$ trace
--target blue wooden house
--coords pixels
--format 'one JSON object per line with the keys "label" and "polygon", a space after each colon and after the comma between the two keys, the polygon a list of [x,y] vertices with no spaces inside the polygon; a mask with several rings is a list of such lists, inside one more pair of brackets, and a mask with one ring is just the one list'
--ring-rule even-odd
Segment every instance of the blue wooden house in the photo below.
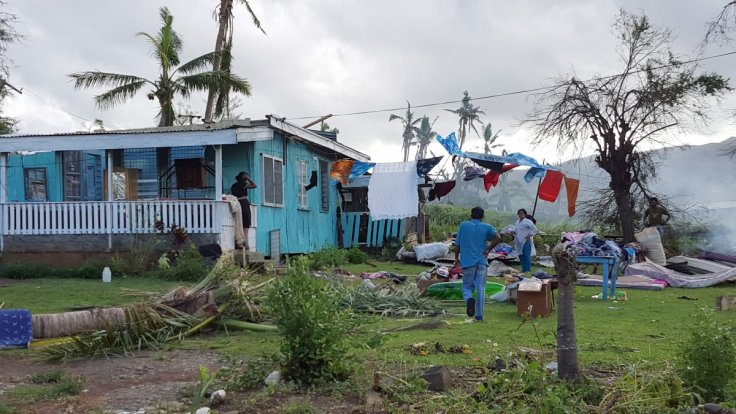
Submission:
{"label": "blue wooden house", "polygon": [[[234,248],[233,221],[229,205],[223,198],[239,171],[247,171],[259,187],[249,194],[254,227],[249,231],[250,249],[266,256],[311,252],[337,243],[339,193],[329,178],[330,164],[336,160],[346,158],[368,162],[369,157],[339,142],[334,134],[309,130],[274,116],[261,120],[238,120],[211,124],[157,128],[36,135],[9,135],[0,137],[0,185],[7,190],[0,193],[0,247],[4,252],[105,251],[130,248],[131,236],[156,234],[155,222],[184,227],[197,243],[218,242],[227,250]],[[305,189],[315,177],[317,186]]]}

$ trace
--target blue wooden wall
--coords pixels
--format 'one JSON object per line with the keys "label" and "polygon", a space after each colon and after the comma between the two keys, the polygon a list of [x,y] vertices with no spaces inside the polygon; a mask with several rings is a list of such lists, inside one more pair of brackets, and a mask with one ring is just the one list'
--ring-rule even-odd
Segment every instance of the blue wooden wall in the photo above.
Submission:
{"label": "blue wooden wall", "polygon": [[[10,154],[8,158],[8,177],[7,200],[13,202],[20,202],[27,201],[25,195],[24,168],[44,168],[46,172],[48,201],[55,202],[63,201],[63,194],[62,159],[61,152],[41,152],[27,155],[15,154]],[[101,200],[103,196],[103,187],[104,183],[102,173],[106,162],[104,151],[85,151],[82,155],[85,169],[82,173],[87,189],[86,200]],[[95,159],[99,159],[98,172],[94,173]]]}
{"label": "blue wooden wall", "polygon": [[[327,157],[315,151],[305,144],[292,140],[287,140],[286,151],[284,151],[284,138],[276,131],[273,140],[252,142],[223,147],[223,189],[227,194],[238,171],[247,171],[259,187],[249,192],[249,198],[252,203],[258,206],[257,239],[256,251],[268,255],[270,251],[269,231],[280,229],[280,250],[282,254],[305,253],[316,251],[326,246],[336,246],[336,218],[337,196],[335,187],[329,182],[323,184],[329,186],[329,208],[327,212],[322,212],[320,193],[322,182],[316,187],[307,192],[308,205],[306,209],[298,207],[298,161],[307,161],[307,180],[313,170],[319,172],[319,159],[330,163],[338,157]],[[283,160],[283,185],[284,203],[283,207],[263,206],[263,154]]]}
{"label": "blue wooden wall", "polygon": [[[403,238],[404,226],[404,219],[396,219],[371,220],[369,213],[342,213],[341,218],[341,222],[343,233],[343,243],[345,248],[349,248],[354,246],[371,247],[382,247],[384,242],[388,239],[393,238]],[[360,229],[361,217],[365,217],[367,221],[367,228],[364,235],[360,235]]]}

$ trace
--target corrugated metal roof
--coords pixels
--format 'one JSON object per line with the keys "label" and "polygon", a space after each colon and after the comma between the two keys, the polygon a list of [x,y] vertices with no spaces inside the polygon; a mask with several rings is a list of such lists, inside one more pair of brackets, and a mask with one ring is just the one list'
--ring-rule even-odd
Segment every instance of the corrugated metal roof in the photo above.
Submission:
{"label": "corrugated metal roof", "polygon": [[67,132],[47,134],[16,134],[0,135],[0,139],[7,138],[40,137],[65,136],[96,135],[123,134],[137,134],[175,132],[208,131],[212,131],[230,129],[241,127],[248,127],[252,126],[250,119],[241,119],[237,120],[229,120],[206,124],[197,124],[176,126],[160,127],[153,127],[132,129],[114,130],[103,130],[85,131]]}

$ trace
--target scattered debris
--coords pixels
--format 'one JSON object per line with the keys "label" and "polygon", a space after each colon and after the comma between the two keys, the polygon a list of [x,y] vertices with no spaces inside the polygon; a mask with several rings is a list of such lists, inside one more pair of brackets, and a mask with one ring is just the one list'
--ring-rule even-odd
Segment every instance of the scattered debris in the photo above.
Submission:
{"label": "scattered debris", "polygon": [[264,383],[264,384],[268,386],[275,385],[279,383],[281,379],[281,375],[279,371],[273,371],[265,378]]}
{"label": "scattered debris", "polygon": [[451,371],[445,366],[431,366],[424,374],[422,378],[427,381],[429,390],[439,392],[447,391],[450,387],[451,383]]}

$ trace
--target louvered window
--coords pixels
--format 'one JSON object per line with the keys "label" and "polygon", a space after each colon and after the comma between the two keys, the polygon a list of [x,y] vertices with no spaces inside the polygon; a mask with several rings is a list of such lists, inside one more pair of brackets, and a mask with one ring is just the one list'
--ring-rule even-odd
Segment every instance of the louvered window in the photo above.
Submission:
{"label": "louvered window", "polygon": [[280,159],[263,155],[263,204],[267,206],[279,207],[283,207],[283,161]]}

